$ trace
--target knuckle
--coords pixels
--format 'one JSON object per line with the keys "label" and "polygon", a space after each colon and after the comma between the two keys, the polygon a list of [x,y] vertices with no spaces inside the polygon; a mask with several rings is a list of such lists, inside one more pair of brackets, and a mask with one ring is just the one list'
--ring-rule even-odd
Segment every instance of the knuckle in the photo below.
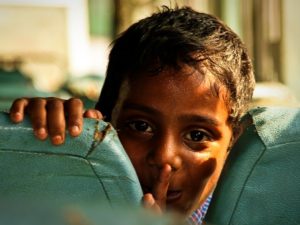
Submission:
{"label": "knuckle", "polygon": [[52,110],[57,110],[63,108],[63,104],[62,101],[55,99],[48,99],[47,101],[46,108],[49,109],[51,107]]}
{"label": "knuckle", "polygon": [[12,109],[17,110],[19,110],[19,107],[25,106],[27,103],[28,102],[26,98],[18,98],[14,100],[12,104]]}
{"label": "knuckle", "polygon": [[79,126],[81,125],[81,119],[75,116],[71,116],[70,115],[69,120],[68,122],[72,124],[72,125]]}
{"label": "knuckle", "polygon": [[62,135],[64,132],[64,128],[62,128],[62,127],[55,124],[52,124],[54,125],[48,127],[48,128],[50,135]]}
{"label": "knuckle", "polygon": [[28,99],[24,98],[18,98],[13,101],[16,103],[22,103],[26,101]]}
{"label": "knuckle", "polygon": [[33,126],[35,127],[33,128],[44,128],[45,126],[45,124],[41,121],[37,120],[35,121]]}
{"label": "knuckle", "polygon": [[36,97],[37,98],[24,99],[23,103],[25,104],[28,103],[28,108],[30,109],[38,106],[42,106],[46,104],[46,100],[42,98]]}
{"label": "knuckle", "polygon": [[98,117],[98,119],[102,119],[103,117],[103,116],[101,112],[97,110],[95,110]]}
{"label": "knuckle", "polygon": [[71,103],[69,104],[75,105],[81,107],[79,106],[83,106],[83,103],[81,99],[73,97],[74,98],[70,98],[68,101]]}

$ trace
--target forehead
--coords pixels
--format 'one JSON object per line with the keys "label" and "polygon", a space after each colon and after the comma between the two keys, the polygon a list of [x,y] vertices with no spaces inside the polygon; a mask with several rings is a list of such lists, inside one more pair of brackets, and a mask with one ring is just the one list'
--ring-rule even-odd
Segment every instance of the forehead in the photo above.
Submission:
{"label": "forehead", "polygon": [[[141,93],[144,93],[149,94],[154,97],[156,92],[157,93],[169,95],[170,93],[182,96],[194,92],[194,97],[219,98],[226,101],[226,96],[227,92],[225,87],[220,82],[216,80],[215,76],[208,70],[204,67],[197,69],[191,66],[184,65],[179,68],[167,68],[158,73],[152,74],[148,72],[141,72],[134,74],[127,79],[122,85],[123,93],[128,95],[130,91],[130,96],[133,97],[136,95],[140,96]],[[153,89],[148,93],[145,90]]]}
{"label": "forehead", "polygon": [[171,69],[166,69],[157,74],[141,73],[135,75],[123,82],[120,92],[120,95],[116,105],[113,111],[113,117],[116,119],[123,105],[130,104],[137,105],[150,106],[156,109],[157,112],[160,112],[166,116],[169,114],[183,114],[192,113],[196,114],[200,113],[207,114],[212,114],[217,111],[222,113],[222,120],[227,119],[228,115],[227,105],[224,100],[225,98],[225,88],[217,84],[213,75],[208,72],[204,73],[187,66],[179,70]]}

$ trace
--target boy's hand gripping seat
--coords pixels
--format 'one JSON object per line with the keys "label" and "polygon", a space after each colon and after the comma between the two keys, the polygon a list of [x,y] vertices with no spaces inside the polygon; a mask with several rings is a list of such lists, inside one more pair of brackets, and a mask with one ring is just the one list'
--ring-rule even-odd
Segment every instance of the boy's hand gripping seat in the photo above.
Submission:
{"label": "boy's hand gripping seat", "polygon": [[135,171],[129,159],[120,143],[115,130],[107,123],[90,119],[85,119],[83,133],[75,139],[66,134],[66,140],[64,144],[60,146],[53,146],[49,140],[43,141],[38,140],[34,137],[32,127],[28,119],[19,124],[13,124],[10,120],[8,114],[1,112],[0,115],[0,199],[15,200],[26,199],[32,201],[46,201],[64,203],[92,203],[108,205],[112,207],[125,204],[135,206],[139,206],[142,196],[142,191]]}

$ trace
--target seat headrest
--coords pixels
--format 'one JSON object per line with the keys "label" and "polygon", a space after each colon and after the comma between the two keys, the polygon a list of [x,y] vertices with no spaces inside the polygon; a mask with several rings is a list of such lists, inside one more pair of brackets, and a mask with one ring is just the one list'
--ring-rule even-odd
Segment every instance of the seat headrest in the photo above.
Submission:
{"label": "seat headrest", "polygon": [[300,224],[300,133],[300,109],[296,108],[285,108],[271,107],[269,108],[257,108],[252,110],[246,115],[245,119],[251,119],[254,123],[246,129],[233,148],[230,153],[220,179],[213,196],[212,202],[209,208],[206,220],[207,224],[219,225],[232,224],[241,225],[246,224],[257,225],[290,224]]}
{"label": "seat headrest", "polygon": [[67,134],[65,144],[58,146],[53,146],[49,140],[41,141],[34,136],[32,126],[28,118],[25,118],[24,122],[15,125],[11,122],[7,113],[0,112],[0,200],[5,198],[17,200],[20,198],[25,198],[33,201],[40,200],[71,203],[97,203],[106,204],[114,207],[122,204],[139,206],[142,196],[142,191],[135,171],[130,161],[119,140],[116,132],[111,125],[105,122],[85,118],[83,131],[80,136],[75,138],[71,137]]}

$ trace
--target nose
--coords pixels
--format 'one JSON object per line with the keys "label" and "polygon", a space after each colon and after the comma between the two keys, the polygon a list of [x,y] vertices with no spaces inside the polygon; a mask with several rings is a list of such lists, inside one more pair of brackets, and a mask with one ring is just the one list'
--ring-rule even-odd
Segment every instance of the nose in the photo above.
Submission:
{"label": "nose", "polygon": [[180,154],[180,147],[176,140],[175,136],[165,134],[167,135],[160,135],[160,137],[156,137],[152,144],[151,149],[148,153],[147,157],[147,161],[148,165],[159,170],[163,168],[164,165],[169,164],[171,167],[173,172],[177,170],[182,166],[182,162]]}

